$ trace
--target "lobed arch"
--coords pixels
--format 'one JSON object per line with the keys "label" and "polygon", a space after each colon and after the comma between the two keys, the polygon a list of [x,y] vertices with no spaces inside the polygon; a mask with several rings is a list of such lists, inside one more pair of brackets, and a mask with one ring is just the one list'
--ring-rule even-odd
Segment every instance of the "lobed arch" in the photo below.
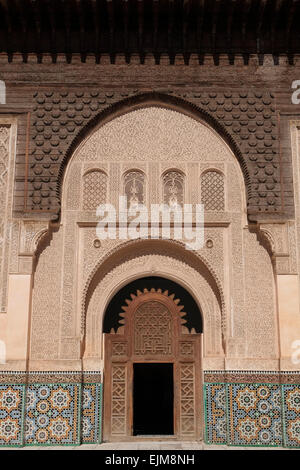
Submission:
{"label": "lobed arch", "polygon": [[102,329],[104,333],[111,333],[112,329],[117,334],[122,326],[122,309],[137,295],[144,292],[160,292],[173,300],[177,300],[176,304],[181,305],[185,313],[185,327],[189,332],[198,333],[203,333],[203,312],[201,312],[198,301],[184,288],[178,283],[159,276],[150,276],[146,277],[140,277],[134,281],[127,283],[119,289],[119,291],[113,296],[108,305],[103,316],[103,322]]}

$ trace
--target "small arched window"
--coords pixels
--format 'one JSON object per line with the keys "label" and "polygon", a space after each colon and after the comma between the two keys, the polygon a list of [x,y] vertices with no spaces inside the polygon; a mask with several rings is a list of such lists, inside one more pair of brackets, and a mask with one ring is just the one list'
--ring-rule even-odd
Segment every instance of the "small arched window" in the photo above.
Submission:
{"label": "small arched window", "polygon": [[102,171],[98,170],[94,170],[89,172],[84,175],[83,186],[83,201],[82,205],[84,210],[96,210],[99,205],[106,203],[107,189],[107,175]]}
{"label": "small arched window", "polygon": [[172,170],[164,174],[163,179],[163,202],[169,206],[173,206],[177,204],[183,205],[184,199],[184,176],[181,172]]}
{"label": "small arched window", "polygon": [[202,174],[201,179],[201,201],[204,206],[204,210],[211,211],[225,211],[224,182],[224,175],[217,171],[213,170],[209,170]]}
{"label": "small arched window", "polygon": [[138,170],[133,170],[128,172],[124,176],[124,192],[127,198],[127,204],[128,208],[134,205],[140,204],[144,204],[145,200],[145,176],[143,172]]}

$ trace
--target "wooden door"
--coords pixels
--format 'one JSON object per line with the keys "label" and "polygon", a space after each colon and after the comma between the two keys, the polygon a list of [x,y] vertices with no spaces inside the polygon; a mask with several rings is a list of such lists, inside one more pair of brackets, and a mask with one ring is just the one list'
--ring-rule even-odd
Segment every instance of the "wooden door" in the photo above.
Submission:
{"label": "wooden door", "polygon": [[174,380],[174,436],[180,439],[198,439],[201,434],[201,393],[200,334],[190,334],[185,325],[183,306],[175,297],[158,289],[149,291],[145,289],[143,292],[139,291],[135,294],[131,294],[131,299],[126,301],[127,305],[123,307],[120,316],[120,327],[116,333],[105,334],[104,405],[104,441],[121,440],[133,439],[133,363],[172,363]]}

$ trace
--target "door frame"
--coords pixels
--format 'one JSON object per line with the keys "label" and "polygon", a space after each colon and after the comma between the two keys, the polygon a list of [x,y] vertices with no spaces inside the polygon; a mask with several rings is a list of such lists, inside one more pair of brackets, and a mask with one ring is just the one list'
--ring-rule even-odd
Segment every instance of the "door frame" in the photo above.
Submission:
{"label": "door frame", "polygon": [[[104,333],[104,404],[103,437],[104,441],[154,440],[154,436],[133,436],[133,363],[173,363],[174,416],[174,435],[169,436],[159,435],[155,436],[155,440],[200,440],[203,436],[203,416],[202,409],[203,405],[202,388],[201,353],[201,334],[189,334],[183,326],[182,308],[169,296],[153,290],[149,292],[144,292],[130,302],[123,315],[125,319],[117,333]],[[160,301],[171,311],[173,320],[172,331],[172,354],[166,355],[137,355],[134,346],[134,315],[140,305],[150,301]]]}

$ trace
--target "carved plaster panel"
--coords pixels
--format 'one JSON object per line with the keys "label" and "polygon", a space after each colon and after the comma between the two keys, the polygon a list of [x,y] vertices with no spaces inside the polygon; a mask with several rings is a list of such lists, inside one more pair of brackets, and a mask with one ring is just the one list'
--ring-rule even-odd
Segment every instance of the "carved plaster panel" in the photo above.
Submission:
{"label": "carved plaster panel", "polygon": [[100,336],[97,332],[101,326],[106,305],[113,292],[116,292],[121,285],[139,277],[153,274],[153,269],[155,266],[155,275],[162,275],[177,281],[179,276],[182,284],[187,286],[188,289],[199,303],[204,316],[204,324],[210,323],[206,330],[204,346],[206,355],[211,356],[223,356],[221,324],[222,323],[220,306],[209,284],[203,276],[188,265],[177,259],[168,256],[154,255],[148,255],[131,259],[121,264],[111,271],[99,282],[94,291],[91,299],[88,305],[86,315],[86,338],[85,340],[87,357],[97,355],[101,352]]}
{"label": "carved plaster panel", "polygon": [[14,223],[12,217],[12,205],[14,178],[15,156],[15,150],[16,128],[14,121],[10,119],[1,118],[0,121],[0,313],[6,312],[7,308],[8,275],[10,263],[11,240],[15,237],[17,228]]}
{"label": "carved plaster panel", "polygon": [[257,238],[255,233],[250,233],[247,228],[243,231],[244,247],[244,264],[246,289],[245,290],[245,301],[246,319],[245,323],[247,342],[247,357],[264,358],[264,357],[273,358],[278,357],[277,328],[276,311],[276,302],[273,269],[269,254],[265,248],[257,243]]}
{"label": "carved plaster panel", "polygon": [[59,355],[60,321],[61,304],[62,274],[63,259],[62,255],[63,251],[63,231],[59,230],[53,233],[50,245],[43,250],[39,257],[34,278],[32,312],[31,341],[31,359],[58,359]]}

